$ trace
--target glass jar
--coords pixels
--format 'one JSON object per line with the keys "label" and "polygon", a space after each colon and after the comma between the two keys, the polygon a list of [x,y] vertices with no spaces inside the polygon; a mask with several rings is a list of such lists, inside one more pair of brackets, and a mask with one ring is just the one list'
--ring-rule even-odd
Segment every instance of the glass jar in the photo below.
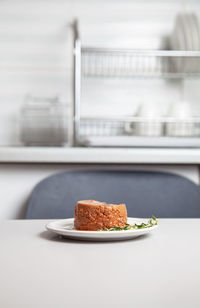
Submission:
{"label": "glass jar", "polygon": [[25,97],[25,102],[21,109],[21,114],[20,118],[21,126],[21,135],[20,133],[22,143],[28,146],[58,146],[65,145],[68,140],[68,128],[67,109],[66,105],[60,103],[58,97],[36,97],[29,95]]}

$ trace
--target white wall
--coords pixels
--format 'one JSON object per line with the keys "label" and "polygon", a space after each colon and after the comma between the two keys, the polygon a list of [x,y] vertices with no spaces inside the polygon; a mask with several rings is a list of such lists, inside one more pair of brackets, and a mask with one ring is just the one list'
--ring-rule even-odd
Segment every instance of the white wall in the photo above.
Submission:
{"label": "white wall", "polygon": [[68,170],[83,169],[103,169],[110,170],[114,169],[131,170],[154,170],[161,171],[170,172],[181,175],[186,177],[197,184],[199,184],[199,175],[197,166],[154,166],[149,165],[145,166],[102,166],[71,166],[63,164],[44,164],[0,164],[0,201],[0,220],[7,219],[24,218],[25,213],[28,199],[35,185],[40,181],[46,177],[55,173],[59,172],[63,172]]}

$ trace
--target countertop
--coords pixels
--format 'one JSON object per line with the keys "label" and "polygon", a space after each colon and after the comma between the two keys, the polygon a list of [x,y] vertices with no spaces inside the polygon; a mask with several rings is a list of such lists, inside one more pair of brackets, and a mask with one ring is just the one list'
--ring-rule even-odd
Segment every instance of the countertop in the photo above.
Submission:
{"label": "countertop", "polygon": [[91,308],[113,307],[118,308],[124,307],[157,308],[179,307],[186,308],[190,307],[199,308],[200,298],[199,286],[200,282],[200,247],[199,243],[200,227],[200,219],[160,219],[159,228],[148,235],[132,240],[116,242],[94,242],[74,241],[61,238],[45,230],[46,220],[30,220],[0,221],[0,245],[1,249],[0,260],[0,306],[6,308],[13,308],[17,307],[24,308],[41,308],[45,307],[52,308],[58,307]]}
{"label": "countertop", "polygon": [[131,164],[129,163],[137,164],[141,163],[150,164],[200,164],[200,149],[196,148],[186,149],[175,148],[171,149],[163,148],[91,148],[76,147],[78,148],[62,147],[0,147],[0,162],[15,163],[15,162],[24,163],[79,163],[90,164],[88,163],[113,164],[117,163],[122,164]]}

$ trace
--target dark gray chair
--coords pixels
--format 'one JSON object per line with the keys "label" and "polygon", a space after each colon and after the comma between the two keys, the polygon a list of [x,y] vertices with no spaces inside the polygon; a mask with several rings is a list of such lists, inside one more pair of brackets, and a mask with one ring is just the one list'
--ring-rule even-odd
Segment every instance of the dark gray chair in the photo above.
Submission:
{"label": "dark gray chair", "polygon": [[157,172],[131,171],[76,171],[74,172],[67,172],[50,176],[39,183],[32,192],[28,205],[26,216],[27,219],[45,219],[68,218],[74,216],[74,207],[77,200],[92,199],[114,203],[126,203],[129,217],[150,217],[154,215],[161,218],[192,218],[196,217],[200,218],[200,188],[195,184],[184,177],[168,173]]}

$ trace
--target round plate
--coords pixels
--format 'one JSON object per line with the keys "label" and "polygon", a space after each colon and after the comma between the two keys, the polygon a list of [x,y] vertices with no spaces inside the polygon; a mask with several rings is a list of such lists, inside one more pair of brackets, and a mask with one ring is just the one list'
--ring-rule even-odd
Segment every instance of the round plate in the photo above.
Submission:
{"label": "round plate", "polygon": [[200,50],[200,33],[198,20],[196,15],[195,14],[191,14],[190,16],[191,24],[193,28],[191,34],[192,34],[193,42],[193,50],[198,51]]}
{"label": "round plate", "polygon": [[[75,230],[74,227],[74,221],[73,217],[68,219],[52,221],[46,225],[46,229],[55,233],[66,237],[72,239],[78,240],[97,241],[106,241],[125,240],[134,238],[148,233],[152,231],[157,228],[157,225],[148,228],[133,230],[111,231],[83,231]],[[146,223],[148,222],[148,219],[132,218],[128,218],[128,223],[131,224],[135,224],[135,223],[139,224],[143,222]]]}

